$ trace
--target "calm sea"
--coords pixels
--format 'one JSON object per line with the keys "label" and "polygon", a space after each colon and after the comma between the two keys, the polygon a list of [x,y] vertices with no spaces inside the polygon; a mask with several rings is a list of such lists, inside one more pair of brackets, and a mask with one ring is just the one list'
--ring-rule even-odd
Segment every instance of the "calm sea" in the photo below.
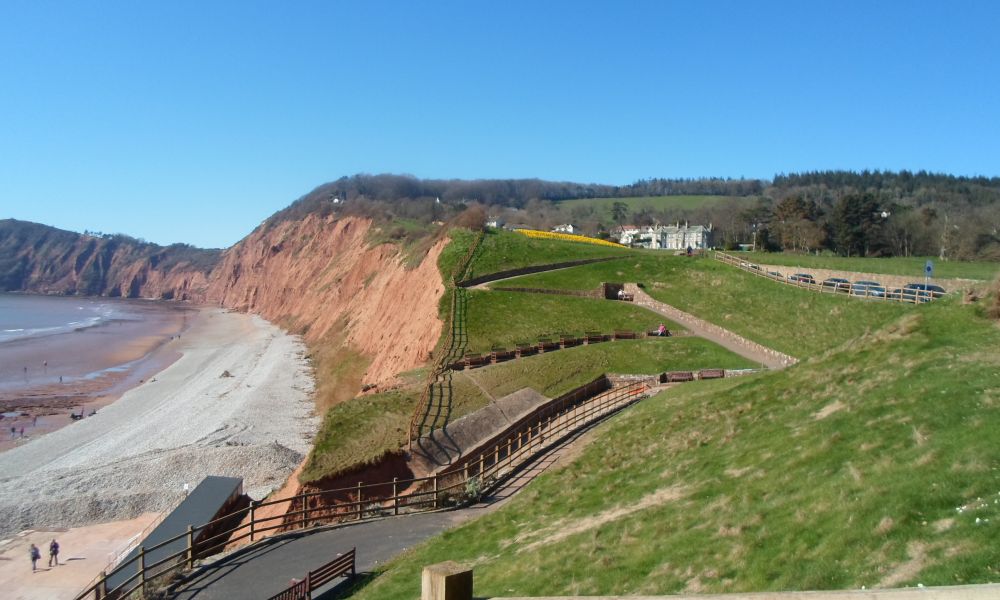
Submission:
{"label": "calm sea", "polygon": [[53,335],[96,326],[117,319],[141,319],[139,315],[133,314],[124,303],[98,299],[57,296],[28,296],[5,294],[0,294],[0,344],[15,340]]}

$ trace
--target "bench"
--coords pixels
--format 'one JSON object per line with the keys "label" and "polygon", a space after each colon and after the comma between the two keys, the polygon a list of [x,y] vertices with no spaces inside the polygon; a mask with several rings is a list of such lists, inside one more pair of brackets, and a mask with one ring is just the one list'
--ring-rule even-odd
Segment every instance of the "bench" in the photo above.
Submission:
{"label": "bench", "polygon": [[584,339],[577,337],[565,335],[560,335],[560,343],[561,347],[566,348],[580,345]]}
{"label": "bench", "polygon": [[467,369],[482,366],[486,364],[490,361],[489,357],[476,353],[466,353],[463,358],[464,367]]}
{"label": "bench", "polygon": [[694,381],[695,377],[694,373],[689,371],[679,371],[675,372],[666,372],[661,375],[660,380],[662,383],[685,382]]}
{"label": "bench", "polygon": [[491,347],[491,362],[495,364],[495,363],[511,359],[515,357],[516,353],[514,350],[507,350],[506,348],[498,346]]}
{"label": "bench", "polygon": [[698,375],[701,380],[725,378],[725,371],[722,369],[701,369]]}
{"label": "bench", "polygon": [[638,336],[636,332],[624,330],[616,330],[614,333],[614,340],[623,339],[637,339]]}
{"label": "bench", "polygon": [[516,357],[521,357],[530,355],[538,353],[538,348],[535,344],[531,344],[527,342],[515,342],[516,352]]}
{"label": "bench", "polygon": [[542,353],[552,350],[556,350],[560,348],[560,342],[554,341],[550,338],[545,337],[539,339],[538,344],[538,351]]}
{"label": "bench", "polygon": [[610,336],[599,332],[586,332],[584,337],[588,344],[593,343],[597,343],[607,341],[610,339]]}

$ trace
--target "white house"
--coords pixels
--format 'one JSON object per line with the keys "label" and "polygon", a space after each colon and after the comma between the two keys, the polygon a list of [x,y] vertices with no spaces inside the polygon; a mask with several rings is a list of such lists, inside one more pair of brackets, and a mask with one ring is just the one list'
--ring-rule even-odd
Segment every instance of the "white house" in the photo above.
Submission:
{"label": "white house", "polygon": [[560,233],[564,233],[571,234],[578,233],[579,230],[580,229],[571,224],[563,224],[553,227],[552,232]]}
{"label": "white house", "polygon": [[711,246],[711,238],[712,228],[711,224],[707,227],[699,225],[691,226],[686,223],[682,226],[678,223],[673,226],[660,227],[660,249],[684,250],[689,247],[693,249],[705,249]]}
{"label": "white house", "polygon": [[700,225],[690,226],[686,223],[682,226],[678,223],[671,226],[649,226],[645,227],[623,226],[616,231],[619,243],[628,246],[655,249],[683,250],[690,246],[693,249],[704,249],[711,246],[711,238],[712,226],[705,227]]}
{"label": "white house", "polygon": [[490,228],[497,229],[502,228],[505,224],[505,220],[500,217],[494,216],[490,216],[485,222],[485,226]]}

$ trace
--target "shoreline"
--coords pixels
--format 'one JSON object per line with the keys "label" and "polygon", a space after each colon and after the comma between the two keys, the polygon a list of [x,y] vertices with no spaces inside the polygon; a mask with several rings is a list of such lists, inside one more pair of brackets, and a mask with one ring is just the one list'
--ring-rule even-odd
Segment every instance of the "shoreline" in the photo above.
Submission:
{"label": "shoreline", "polygon": [[[74,422],[70,415],[76,414],[86,418],[117,401],[123,394],[149,380],[178,360],[181,355],[173,346],[199,317],[200,308],[192,305],[169,304],[159,301],[121,300],[132,313],[141,313],[143,320],[117,319],[63,333],[8,341],[0,346],[0,356],[8,367],[7,379],[0,387],[0,410],[6,418],[0,418],[0,454],[58,430]],[[24,367],[24,381],[13,380],[9,373],[18,364],[31,364],[33,368]],[[39,363],[44,365],[40,374]]]}
{"label": "shoreline", "polygon": [[7,484],[0,489],[0,536],[31,528],[72,527],[132,518],[142,513],[169,510],[184,496],[184,484],[193,489],[205,475],[243,476],[245,493],[257,498],[280,486],[307,454],[319,423],[312,404],[313,378],[303,341],[257,316],[204,307],[183,336],[167,342],[160,351],[179,354],[171,364],[93,415],[0,454],[0,478]]}

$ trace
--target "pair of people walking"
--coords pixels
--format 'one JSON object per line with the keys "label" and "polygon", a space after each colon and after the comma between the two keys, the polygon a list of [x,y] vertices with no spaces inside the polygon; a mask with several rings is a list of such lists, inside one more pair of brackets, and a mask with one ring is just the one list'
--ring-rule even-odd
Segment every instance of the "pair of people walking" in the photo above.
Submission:
{"label": "pair of people walking", "polygon": [[[53,538],[49,546],[49,560],[48,565],[49,567],[58,566],[59,543]],[[29,554],[32,565],[32,572],[36,571],[37,567],[37,562],[41,557],[40,549],[34,544],[30,544]]]}

